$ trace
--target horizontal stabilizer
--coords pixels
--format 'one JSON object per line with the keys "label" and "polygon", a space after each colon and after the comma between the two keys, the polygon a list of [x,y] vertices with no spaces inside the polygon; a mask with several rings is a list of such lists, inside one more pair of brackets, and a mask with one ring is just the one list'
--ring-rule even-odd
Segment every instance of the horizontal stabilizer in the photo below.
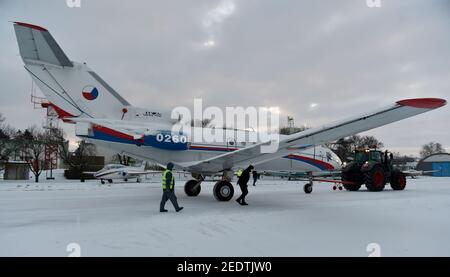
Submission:
{"label": "horizontal stabilizer", "polygon": [[51,35],[45,28],[27,23],[15,22],[14,27],[22,59],[24,60],[25,64],[48,64],[66,67],[73,67],[73,63],[69,59]]}

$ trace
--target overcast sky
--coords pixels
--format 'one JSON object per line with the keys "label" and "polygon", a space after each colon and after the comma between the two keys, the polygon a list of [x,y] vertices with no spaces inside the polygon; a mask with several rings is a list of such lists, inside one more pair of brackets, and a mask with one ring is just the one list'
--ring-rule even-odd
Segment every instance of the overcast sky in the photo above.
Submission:
{"label": "overcast sky", "polygon": [[[31,79],[23,68],[11,21],[23,21],[43,26],[49,30],[71,60],[86,62],[127,100],[133,104],[144,107],[172,107],[180,105],[192,106],[194,96],[203,99],[204,105],[225,106],[279,106],[284,114],[294,116],[297,125],[317,126],[406,98],[417,97],[441,97],[450,100],[450,0],[382,0],[380,8],[369,8],[364,0],[311,0],[307,1],[277,0],[166,0],[162,1],[136,0],[81,0],[81,8],[68,8],[65,0],[0,0],[0,43],[2,51],[0,58],[0,111],[11,125],[20,128],[43,124],[44,111],[34,110],[30,101]],[[439,141],[450,151],[450,106],[368,132],[382,140],[389,149],[417,155],[421,145],[431,141]],[[73,134],[70,125],[66,132]]]}

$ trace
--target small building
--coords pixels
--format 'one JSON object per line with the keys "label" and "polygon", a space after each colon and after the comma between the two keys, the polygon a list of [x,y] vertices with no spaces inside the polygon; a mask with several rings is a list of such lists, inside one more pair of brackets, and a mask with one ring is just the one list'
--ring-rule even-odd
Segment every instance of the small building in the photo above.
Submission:
{"label": "small building", "polygon": [[439,154],[434,154],[427,157],[419,161],[418,165],[417,166],[417,170],[422,171],[434,171],[432,172],[424,174],[425,175],[437,177],[450,177],[450,154],[446,153],[437,153]]}
{"label": "small building", "polygon": [[4,176],[4,180],[29,180],[30,170],[28,163],[23,161],[9,161],[5,163]]}

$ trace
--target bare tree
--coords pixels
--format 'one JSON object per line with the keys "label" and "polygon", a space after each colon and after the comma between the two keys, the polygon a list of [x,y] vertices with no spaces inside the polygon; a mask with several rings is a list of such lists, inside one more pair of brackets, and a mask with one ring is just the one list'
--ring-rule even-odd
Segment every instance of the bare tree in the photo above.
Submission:
{"label": "bare tree", "polygon": [[446,153],[446,151],[443,147],[441,143],[430,142],[430,143],[423,145],[420,154],[421,158],[424,158],[429,156],[433,154],[442,153]]}
{"label": "bare tree", "polygon": [[363,137],[358,136],[354,136],[355,138],[355,147],[358,148],[371,148],[380,149],[384,147],[384,144],[373,136],[361,136]]}
{"label": "bare tree", "polygon": [[327,144],[328,147],[335,152],[342,161],[348,161],[348,159],[352,154],[354,150],[362,148],[371,148],[380,149],[384,147],[384,144],[373,136],[364,136],[355,135],[340,139],[336,143]]}
{"label": "bare tree", "polygon": [[10,155],[13,153],[15,148],[13,139],[16,132],[11,126],[2,124],[3,123],[5,119],[3,118],[1,114],[0,115],[0,165],[2,164],[9,159]]}
{"label": "bare tree", "polygon": [[396,167],[400,169],[405,170],[409,169],[408,166],[409,163],[412,163],[416,161],[416,158],[412,156],[406,155],[402,155],[401,153],[397,152],[398,153],[393,153],[394,158],[393,163]]}
{"label": "bare tree", "polygon": [[116,157],[117,162],[122,165],[129,166],[135,162],[132,158],[126,155],[117,154]]}
{"label": "bare tree", "polygon": [[31,171],[35,177],[35,182],[38,183],[40,174],[41,174],[44,167],[45,161],[45,147],[47,139],[45,131],[34,126],[27,129],[16,137],[16,141],[22,150],[22,156],[23,160],[27,161]]}
{"label": "bare tree", "polygon": [[5,152],[7,148],[7,143],[10,139],[9,135],[4,132],[3,123],[5,120],[5,119],[0,112],[0,163],[1,163],[7,159],[7,156]]}
{"label": "bare tree", "polygon": [[73,152],[70,152],[69,147],[68,149],[68,144],[59,140],[61,144],[60,147],[60,157],[63,162],[68,166],[70,170],[74,171],[81,175],[85,170],[86,166],[89,162],[89,157],[94,156],[96,152],[95,145],[89,143],[84,140],[79,141],[77,149]]}

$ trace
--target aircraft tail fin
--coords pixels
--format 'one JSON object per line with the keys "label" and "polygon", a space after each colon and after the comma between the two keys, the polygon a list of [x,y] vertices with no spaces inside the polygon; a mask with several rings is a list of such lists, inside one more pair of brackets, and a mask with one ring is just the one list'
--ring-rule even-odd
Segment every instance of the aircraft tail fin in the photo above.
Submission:
{"label": "aircraft tail fin", "polygon": [[14,22],[14,27],[18,43],[21,56],[25,64],[26,69],[32,77],[33,80],[48,100],[48,105],[52,106],[62,119],[70,122],[70,118],[78,117],[85,118],[100,118],[121,119],[128,110],[130,104],[122,97],[97,74],[84,63],[78,63],[70,60],[52,36],[47,29],[39,26],[20,22]]}

